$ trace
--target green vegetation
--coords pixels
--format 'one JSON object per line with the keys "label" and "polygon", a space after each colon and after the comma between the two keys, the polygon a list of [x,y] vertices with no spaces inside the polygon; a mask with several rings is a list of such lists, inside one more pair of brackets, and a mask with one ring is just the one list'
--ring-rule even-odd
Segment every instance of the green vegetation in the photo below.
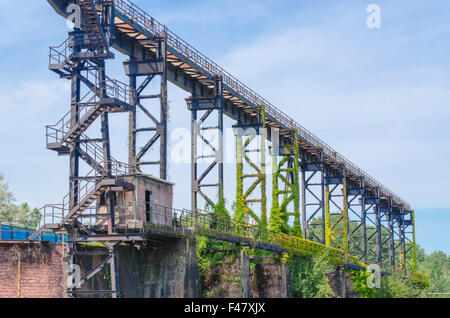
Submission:
{"label": "green vegetation", "polygon": [[9,190],[8,185],[4,181],[4,176],[0,174],[0,222],[13,224],[14,225],[18,225],[27,226],[31,228],[36,227],[41,217],[41,213],[36,209],[31,209],[27,203],[17,204],[13,194]]}
{"label": "green vegetation", "polygon": [[351,272],[350,276],[353,282],[353,287],[356,292],[362,297],[360,298],[375,298],[376,289],[367,287],[367,280],[371,274],[368,272],[363,271],[359,270],[356,270]]}
{"label": "green vegetation", "polygon": [[334,297],[334,294],[328,283],[328,274],[332,273],[333,268],[329,266],[325,254],[318,257],[307,258],[295,256],[291,257],[289,262],[291,279],[291,297],[296,298],[325,298]]}
{"label": "green vegetation", "polygon": [[417,271],[425,274],[429,276],[429,287],[423,291],[422,296],[426,296],[427,293],[435,293],[432,295],[428,295],[431,297],[449,297],[449,295],[439,295],[437,294],[450,293],[450,256],[445,253],[441,251],[434,252],[428,255],[425,253],[424,249],[417,245]]}
{"label": "green vegetation", "polygon": [[370,275],[370,273],[362,271],[353,271],[351,277],[354,283],[353,284],[355,291],[360,294],[362,298],[415,298],[419,296],[421,291],[421,287],[414,283],[414,281],[409,277],[405,277],[401,274],[396,273],[381,277],[380,288],[369,288],[366,282]]}
{"label": "green vegetation", "polygon": [[403,275],[395,273],[389,276],[382,277],[381,282],[381,288],[375,290],[374,298],[414,298],[419,297],[422,289],[409,278],[405,278]]}
{"label": "green vegetation", "polygon": [[369,274],[361,271],[356,271],[352,273],[351,277],[354,282],[354,288],[363,298],[408,298],[431,297],[448,297],[445,293],[450,293],[450,277],[449,273],[450,257],[443,252],[439,251],[426,255],[423,249],[417,246],[417,254],[418,272],[426,274],[429,278],[429,286],[423,286],[418,284],[409,276],[405,277],[402,273],[393,273],[387,276],[383,276],[381,280],[381,288],[377,289],[371,289],[366,286],[366,281]]}

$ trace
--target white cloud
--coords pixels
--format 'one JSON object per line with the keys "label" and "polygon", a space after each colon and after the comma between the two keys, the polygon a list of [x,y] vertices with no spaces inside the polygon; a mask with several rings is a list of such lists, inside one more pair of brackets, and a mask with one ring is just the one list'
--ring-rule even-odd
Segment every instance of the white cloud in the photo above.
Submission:
{"label": "white cloud", "polygon": [[0,111],[7,116],[14,116],[18,114],[25,115],[25,114],[32,115],[40,112],[43,113],[53,108],[53,109],[59,106],[62,107],[61,102],[69,100],[70,96],[70,88],[69,81],[57,80],[43,81],[30,80],[21,82],[15,87],[10,87],[6,89],[1,89],[0,94],[1,98]]}
{"label": "white cloud", "polygon": [[[450,120],[450,102],[449,80],[443,76],[437,60],[435,65],[423,60],[411,65],[408,61],[393,66],[389,63],[408,49],[391,40],[367,48],[365,40],[358,35],[346,36],[342,33],[346,28],[326,31],[326,25],[319,28],[293,28],[281,30],[276,34],[264,34],[247,44],[238,46],[222,59],[220,64],[231,70],[233,74],[281,109],[359,166],[416,206],[425,207],[440,207],[450,205],[450,200],[446,194],[445,179],[450,178],[450,173],[441,168],[449,165],[450,130],[445,128]],[[417,43],[411,34],[405,44]]]}

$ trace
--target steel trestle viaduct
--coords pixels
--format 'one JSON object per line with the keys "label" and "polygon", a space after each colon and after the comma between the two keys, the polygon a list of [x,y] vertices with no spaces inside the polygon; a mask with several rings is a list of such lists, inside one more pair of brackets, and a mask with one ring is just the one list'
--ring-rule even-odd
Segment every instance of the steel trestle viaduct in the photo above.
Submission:
{"label": "steel trestle viaduct", "polygon": [[[263,249],[305,255],[329,252],[331,262],[338,265],[359,266],[372,263],[399,269],[405,273],[416,271],[415,253],[414,212],[409,204],[353,164],[277,108],[243,84],[128,0],[47,0],[60,15],[67,17],[78,10],[81,16],[81,27],[74,30],[62,45],[50,48],[50,69],[71,82],[71,110],[55,125],[47,126],[47,148],[70,157],[70,191],[61,205],[45,206],[43,224],[29,239],[37,238],[44,230],[68,231],[71,263],[76,262],[78,242],[99,242],[105,249],[105,259],[82,278],[84,283],[108,264],[111,272],[111,291],[102,291],[118,297],[117,247],[122,242],[145,241],[149,235],[184,236],[198,234],[232,242],[247,244]],[[171,229],[152,224],[139,231],[116,229],[114,194],[134,188],[126,177],[141,174],[144,167],[156,167],[162,180],[167,180],[167,155],[168,81],[192,94],[186,103],[192,117],[192,205],[190,211],[169,210],[176,221]],[[236,200],[234,220],[198,210],[198,203],[201,198],[217,211],[223,197],[224,168],[221,137],[217,148],[212,146],[203,134],[206,129],[224,133],[224,114],[235,121],[237,159],[236,172]],[[110,156],[109,113],[126,113],[129,123],[129,163],[121,163]],[[106,76],[105,60],[114,58],[113,48],[129,57],[124,63],[125,74],[130,78],[128,85]],[[272,205],[268,211],[266,193],[266,162],[253,162],[248,153],[256,152],[264,159],[268,141],[272,141],[271,154],[281,159],[272,163]],[[106,203],[108,220],[107,233],[98,233],[87,219],[91,220],[98,216],[94,205],[100,200]],[[212,150],[211,163],[205,170],[200,170],[198,147],[199,140]],[[95,122],[100,126],[101,138],[89,138],[86,132]],[[142,147],[137,145],[137,136],[145,132],[154,134]],[[137,128],[138,111],[151,123],[150,127]],[[93,171],[82,175],[79,162],[86,162]],[[145,161],[145,154],[158,155],[159,160]],[[145,101],[158,101],[158,107],[145,107]],[[218,121],[211,127],[201,126],[208,120]],[[257,223],[257,227],[246,224],[249,217]],[[168,209],[155,207],[155,211],[166,214]],[[218,181],[206,184],[207,176]],[[78,296],[75,286],[68,292]],[[264,137],[257,140],[256,131]],[[256,140],[257,149],[250,149]]]}

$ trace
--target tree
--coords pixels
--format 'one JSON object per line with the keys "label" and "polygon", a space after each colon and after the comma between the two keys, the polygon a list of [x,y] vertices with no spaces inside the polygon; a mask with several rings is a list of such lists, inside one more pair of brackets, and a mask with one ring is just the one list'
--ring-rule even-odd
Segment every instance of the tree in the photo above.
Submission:
{"label": "tree", "polygon": [[291,287],[292,297],[297,298],[324,298],[335,297],[333,292],[328,283],[329,281],[328,276],[332,271],[332,267],[328,266],[327,255],[324,254],[318,257],[306,258],[295,256],[290,257]]}
{"label": "tree", "polygon": [[375,289],[374,298],[417,298],[421,289],[410,279],[401,275],[401,274],[394,273],[388,276],[383,276],[381,280],[381,289]]}
{"label": "tree", "polygon": [[9,190],[8,185],[4,181],[4,176],[0,174],[0,222],[6,223],[10,223],[16,225],[28,226],[28,227],[32,228],[36,227],[41,217],[41,213],[36,209],[31,209],[27,203],[19,204],[15,204],[16,201],[13,195]]}
{"label": "tree", "polygon": [[417,255],[418,271],[424,273],[428,275],[430,279],[430,285],[425,292],[434,293],[450,293],[450,257],[445,253],[441,251],[434,252],[427,256],[422,248],[418,247],[417,250]]}

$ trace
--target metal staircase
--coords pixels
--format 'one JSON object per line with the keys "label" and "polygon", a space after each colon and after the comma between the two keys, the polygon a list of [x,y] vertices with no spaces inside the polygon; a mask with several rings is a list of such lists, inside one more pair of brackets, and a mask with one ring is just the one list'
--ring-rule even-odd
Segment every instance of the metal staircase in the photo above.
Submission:
{"label": "metal staircase", "polygon": [[[109,46],[105,34],[107,11],[113,3],[109,0],[96,1],[92,0],[78,0],[76,4],[80,6],[82,17],[81,29],[70,33],[68,38],[61,45],[50,47],[49,62],[49,69],[63,78],[72,79],[76,73],[79,81],[87,87],[86,91],[57,124],[46,126],[47,148],[56,152],[60,155],[70,155],[75,154],[93,168],[86,176],[73,179],[71,192],[63,199],[63,203],[57,213],[59,222],[54,223],[55,216],[50,214],[55,212],[55,208],[50,212],[44,207],[44,217],[41,226],[30,238],[35,238],[48,228],[62,228],[68,225],[72,226],[76,225],[77,220],[99,197],[104,192],[113,189],[117,191],[124,191],[133,187],[119,178],[127,175],[131,169],[127,164],[115,160],[110,154],[108,137],[92,139],[85,135],[86,131],[100,117],[106,116],[110,112],[126,112],[134,108],[128,104],[130,93],[128,85],[101,75],[101,68],[105,66],[103,60],[109,58],[109,54],[102,54],[109,51]],[[49,217],[53,222],[48,222]],[[103,146],[98,145],[103,142]]]}
{"label": "metal staircase", "polygon": [[[114,172],[114,177],[105,176],[95,169],[92,169],[79,183],[74,191],[66,195],[63,199],[63,203],[59,204],[47,205],[40,209],[42,218],[37,230],[33,234],[29,236],[28,240],[33,240],[47,230],[64,230],[69,226],[79,227],[81,224],[78,219],[87,209],[91,208],[91,205],[106,191],[112,188],[116,191],[125,191],[132,190],[134,186],[124,181],[123,177],[127,175],[128,165],[116,161],[111,165]],[[71,208],[71,203],[76,196],[78,203]],[[85,231],[89,232],[90,230],[86,228]],[[118,168],[123,166],[123,170]],[[101,165],[97,162],[96,164]]]}
{"label": "metal staircase", "polygon": [[[82,27],[88,36],[89,40],[89,47],[95,51],[103,52],[102,51],[108,50],[108,45],[104,30],[102,26],[102,20],[104,16],[102,10],[103,6],[99,6],[100,10],[97,8],[94,0],[79,0],[79,4],[81,9],[82,17]],[[107,4],[112,2],[111,1],[99,1],[103,4]]]}
{"label": "metal staircase", "polygon": [[109,188],[114,187],[115,191],[124,191],[133,189],[133,185],[127,183],[117,178],[104,178],[99,181],[87,183],[82,189],[80,189],[79,193],[86,193],[81,197],[79,199],[79,203],[71,209],[69,213],[64,218],[61,223],[62,227],[66,224],[73,225],[77,219],[84,211],[90,207],[93,202],[99,198],[101,194],[105,192]]}
{"label": "metal staircase", "polygon": [[[81,256],[86,256],[86,253],[78,253],[76,243],[80,233],[90,238],[91,242],[98,242],[106,248],[106,258],[94,267],[80,282],[85,282],[109,264],[111,281],[111,291],[93,291],[97,293],[110,293],[114,297],[118,297],[117,246],[121,239],[116,238],[115,207],[114,193],[133,189],[134,185],[127,182],[126,178],[131,171],[135,174],[138,170],[116,160],[111,155],[109,131],[109,113],[135,111],[135,107],[128,103],[131,95],[129,86],[105,75],[106,60],[115,56],[109,51],[109,40],[111,36],[112,19],[114,10],[112,0],[74,0],[74,4],[80,6],[81,18],[81,28],[76,28],[62,44],[50,48],[49,61],[49,69],[61,77],[71,81],[72,97],[70,109],[57,124],[46,127],[47,148],[56,152],[60,155],[70,155],[70,191],[64,198],[62,204],[45,206],[41,210],[43,217],[40,226],[28,239],[33,240],[49,229],[67,232],[69,247],[69,264],[76,264]],[[98,241],[98,235],[105,235],[105,229],[95,225],[91,218],[98,220],[100,213],[102,219],[107,218],[107,241]],[[87,136],[100,118],[101,138],[91,138]],[[82,175],[80,161],[86,162],[92,169],[89,173]],[[78,287],[68,287],[68,293],[73,296],[79,295]],[[107,208],[107,213],[102,212],[103,205]],[[59,5],[53,2],[54,7]]]}
{"label": "metal staircase", "polygon": [[54,139],[54,142],[47,142],[47,148],[56,151],[61,154],[67,152],[70,144],[71,144],[81,136],[93,122],[105,112],[107,107],[101,104],[87,102],[89,103],[81,103],[78,105],[80,113],[85,112],[78,123],[72,126],[72,120],[73,112],[71,111],[66,114],[56,125],[47,126],[47,138]]}

